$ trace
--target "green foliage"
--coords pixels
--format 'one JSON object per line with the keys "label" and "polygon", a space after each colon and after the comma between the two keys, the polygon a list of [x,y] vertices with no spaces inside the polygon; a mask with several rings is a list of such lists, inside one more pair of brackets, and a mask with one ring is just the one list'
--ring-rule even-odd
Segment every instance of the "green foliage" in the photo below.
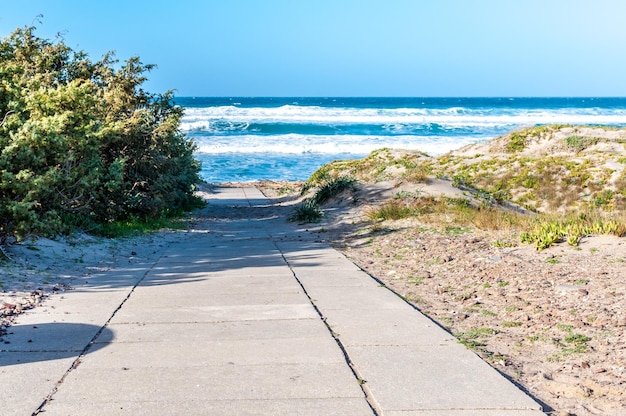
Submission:
{"label": "green foliage", "polygon": [[146,93],[141,87],[152,66],[143,64],[135,56],[120,66],[110,53],[97,62],[89,60],[85,53],[73,51],[60,40],[50,41],[35,36],[33,26],[16,31],[0,43],[0,241],[12,235],[22,239],[29,234],[54,234],[79,226],[87,229],[131,218],[153,218],[161,216],[164,210],[184,209],[195,203],[194,184],[199,182],[199,163],[193,159],[194,144],[179,131],[182,108],[172,105],[172,92],[159,95]]}
{"label": "green foliage", "polygon": [[296,209],[293,219],[297,221],[306,223],[311,222],[318,222],[324,214],[319,206],[346,190],[353,190],[357,181],[353,178],[348,176],[341,176],[334,178],[327,172],[323,169],[320,169],[309,179],[302,192],[304,193],[316,184],[318,188],[312,197],[305,199]]}
{"label": "green foliage", "polygon": [[336,160],[321,167],[311,175],[304,188],[303,193],[314,187],[318,186],[325,182],[341,176],[348,176],[364,182],[377,182],[394,179],[399,175],[405,181],[416,183],[421,183],[426,181],[429,175],[433,173],[432,168],[432,161],[427,154],[415,151],[409,151],[399,154],[387,148],[382,148],[372,152],[365,158],[358,160]]}
{"label": "green foliage", "polygon": [[488,338],[497,334],[498,334],[498,331],[492,328],[486,327],[479,327],[467,332],[456,333],[455,336],[461,344],[469,348],[474,349],[480,349],[486,345],[479,340],[481,339]]}
{"label": "green foliage", "polygon": [[311,199],[306,199],[296,207],[292,220],[297,221],[303,223],[312,223],[319,222],[323,215],[323,213],[318,204],[317,204]]}
{"label": "green foliage", "polygon": [[614,235],[620,237],[626,235],[626,223],[618,218],[612,219],[602,215],[592,213],[590,214],[581,213],[557,219],[552,219],[545,217],[538,217],[530,230],[521,234],[521,241],[527,243],[534,243],[537,250],[543,250],[564,239],[572,246],[576,246],[582,237],[588,235]]}
{"label": "green foliage", "polygon": [[507,152],[512,153],[518,152],[523,150],[526,146],[526,135],[520,132],[514,132],[510,134],[509,139],[506,145]]}
{"label": "green foliage", "polygon": [[[176,210],[166,210],[159,217],[129,216],[127,219],[99,224],[91,231],[92,234],[109,238],[128,237],[143,234],[152,231],[162,229],[170,229],[181,230],[187,228],[188,222],[185,218],[185,212],[181,209]],[[200,208],[206,206],[204,202],[200,200],[190,208]]]}
{"label": "green foliage", "polygon": [[356,182],[356,179],[346,176],[340,176],[340,177],[323,182],[316,192],[312,199],[315,204],[321,205],[342,192],[346,190],[353,190]]}
{"label": "green foliage", "polygon": [[593,145],[597,144],[600,140],[599,138],[593,137],[573,135],[566,138],[565,141],[567,146],[576,152],[580,152]]}
{"label": "green foliage", "polygon": [[591,205],[595,207],[608,206],[611,202],[613,199],[615,193],[611,190],[610,189],[606,189],[599,192],[597,192],[591,202]]}
{"label": "green foliage", "polygon": [[559,362],[563,361],[568,357],[574,354],[582,354],[587,353],[591,350],[588,344],[592,339],[584,334],[574,333],[572,325],[562,324],[558,324],[556,328],[567,333],[566,337],[562,340],[566,342],[563,344],[560,339],[554,339],[554,343],[562,349],[560,351],[547,358],[548,361],[552,361]]}
{"label": "green foliage", "polygon": [[397,220],[418,215],[419,211],[414,204],[409,204],[397,199],[391,199],[378,208],[369,212],[368,217],[372,220]]}

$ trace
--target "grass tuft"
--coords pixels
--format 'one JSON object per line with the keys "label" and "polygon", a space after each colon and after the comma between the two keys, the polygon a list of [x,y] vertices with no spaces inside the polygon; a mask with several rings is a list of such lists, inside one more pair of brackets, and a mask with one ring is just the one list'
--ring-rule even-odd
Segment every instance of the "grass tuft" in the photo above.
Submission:
{"label": "grass tuft", "polygon": [[318,188],[312,197],[306,199],[297,207],[291,219],[298,222],[307,223],[319,222],[323,216],[323,212],[320,206],[329,200],[348,190],[352,191],[355,187],[356,179],[348,176],[340,176],[336,178],[331,178],[326,170],[320,168],[309,180],[303,189],[302,194],[306,193],[316,183]]}
{"label": "grass tuft", "polygon": [[319,187],[312,198],[312,200],[315,204],[319,205],[323,204],[332,198],[347,190],[353,190],[357,179],[347,176],[341,176],[337,178],[325,181]]}
{"label": "grass tuft", "polygon": [[323,215],[323,213],[318,204],[317,204],[311,199],[305,199],[301,204],[296,207],[294,214],[291,219],[298,222],[303,223],[312,223],[319,222]]}

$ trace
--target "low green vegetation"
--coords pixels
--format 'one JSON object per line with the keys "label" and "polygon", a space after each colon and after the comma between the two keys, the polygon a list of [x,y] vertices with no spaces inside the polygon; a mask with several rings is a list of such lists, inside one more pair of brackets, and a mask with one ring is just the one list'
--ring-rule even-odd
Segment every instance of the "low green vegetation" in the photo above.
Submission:
{"label": "low green vegetation", "polygon": [[341,176],[339,177],[325,181],[321,183],[311,199],[314,204],[321,205],[325,203],[332,198],[347,190],[353,190],[357,179],[347,176]]}
{"label": "low green vegetation", "polygon": [[591,146],[597,144],[600,140],[599,138],[595,137],[573,135],[568,137],[565,139],[567,146],[576,152],[580,152]]}
{"label": "low green vegetation", "polygon": [[302,192],[303,194],[312,188],[316,188],[312,196],[305,199],[296,207],[292,220],[304,223],[318,222],[323,217],[322,205],[331,199],[340,195],[345,191],[353,191],[357,182],[355,178],[345,175],[333,178],[320,174],[311,179],[305,184]]}
{"label": "low green vegetation", "polygon": [[412,197],[407,198],[399,197],[391,199],[380,206],[369,211],[368,216],[371,220],[377,221],[386,220],[396,220],[411,217],[418,217],[422,220],[431,224],[440,225],[443,233],[450,234],[463,234],[471,230],[467,227],[473,227],[484,230],[493,230],[508,229],[529,221],[523,215],[512,212],[504,212],[489,204],[475,206],[466,198],[440,198],[426,195],[418,198]]}
{"label": "low green vegetation", "polygon": [[303,223],[312,223],[319,222],[323,216],[323,212],[318,204],[316,204],[312,199],[306,199],[297,206],[293,215],[291,219],[298,222]]}
{"label": "low green vegetation", "polygon": [[513,132],[509,137],[506,147],[507,152],[512,153],[519,152],[523,150],[526,146],[526,136],[519,132]]}
{"label": "low green vegetation", "polygon": [[573,332],[574,327],[572,325],[560,324],[556,327],[561,331],[566,333],[565,338],[558,338],[552,339],[555,345],[561,349],[558,352],[547,358],[548,361],[556,361],[558,362],[563,361],[568,357],[574,354],[583,354],[589,352],[590,348],[588,344],[592,339],[589,337],[583,334]]}
{"label": "low green vegetation", "polygon": [[177,211],[173,212],[166,212],[159,216],[153,217],[139,217],[133,216],[123,220],[108,222],[100,224],[91,231],[92,234],[109,238],[128,237],[142,234],[156,230],[162,229],[179,230],[185,230],[188,226],[188,222],[184,217],[184,211]]}
{"label": "low green vegetation", "polygon": [[374,151],[365,158],[358,160],[341,160],[332,162],[323,166],[313,173],[305,186],[305,191],[324,182],[328,181],[339,176],[347,176],[355,178],[363,182],[381,182],[387,180],[395,180],[399,178],[408,182],[417,183],[425,182],[432,173],[432,160],[427,154],[420,152],[395,152],[387,148],[383,148]]}
{"label": "low green vegetation", "polygon": [[563,240],[573,246],[577,245],[583,236],[592,235],[614,235],[619,237],[626,236],[626,220],[623,215],[610,218],[595,212],[587,214],[582,213],[569,215],[564,217],[558,217],[540,216],[533,220],[529,230],[522,233],[520,237],[523,242],[534,244],[537,249],[540,250],[547,248],[554,244]]}
{"label": "low green vegetation", "polygon": [[200,182],[200,166],[193,156],[195,145],[179,130],[183,109],[173,104],[171,92],[152,94],[143,89],[147,74],[153,67],[134,57],[120,64],[110,52],[98,61],[91,61],[84,52],[71,50],[60,38],[53,41],[36,37],[34,26],[17,30],[0,42],[0,244],[8,238],[23,239],[30,235],[51,235],[79,228],[88,231],[111,229],[118,223],[145,223],[197,205],[198,201],[193,192],[195,184]]}
{"label": "low green vegetation", "polygon": [[480,340],[496,335],[499,332],[495,329],[487,327],[479,327],[467,332],[461,332],[454,335],[460,343],[465,346],[472,349],[480,350],[485,347],[485,343]]}

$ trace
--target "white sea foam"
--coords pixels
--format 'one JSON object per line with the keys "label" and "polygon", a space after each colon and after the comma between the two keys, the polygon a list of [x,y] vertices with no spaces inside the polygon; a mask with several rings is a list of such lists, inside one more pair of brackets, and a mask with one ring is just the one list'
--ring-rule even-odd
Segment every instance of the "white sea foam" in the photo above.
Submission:
{"label": "white sea foam", "polygon": [[244,108],[232,106],[223,106],[186,109],[181,126],[183,131],[202,131],[215,133],[226,132],[230,130],[245,130],[251,123],[269,124],[353,125],[361,124],[411,126],[420,126],[434,124],[455,128],[465,128],[470,127],[485,128],[501,126],[523,126],[541,124],[622,124],[626,122],[626,110],[617,109],[609,111],[594,109],[560,109],[556,110],[538,109],[469,109],[461,107],[440,109],[400,108],[389,109],[381,108],[329,108],[313,106],[302,106],[286,105],[281,107],[269,108],[262,107]]}
{"label": "white sea foam", "polygon": [[301,154],[328,154],[365,155],[377,149],[384,148],[418,150],[434,155],[438,155],[481,140],[481,138],[474,136],[465,137],[461,136],[379,136],[336,135],[322,136],[316,136],[292,134],[264,136],[249,135],[202,138],[197,138],[198,153],[209,154],[231,154],[235,153],[252,154],[263,154],[263,153],[296,155]]}

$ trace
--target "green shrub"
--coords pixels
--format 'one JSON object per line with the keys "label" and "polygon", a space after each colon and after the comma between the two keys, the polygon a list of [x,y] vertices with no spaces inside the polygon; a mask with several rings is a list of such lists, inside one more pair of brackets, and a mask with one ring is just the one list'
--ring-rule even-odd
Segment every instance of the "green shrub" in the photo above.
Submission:
{"label": "green shrub", "polygon": [[292,218],[293,220],[305,223],[318,222],[324,214],[319,206],[346,190],[353,190],[357,179],[347,176],[340,176],[336,178],[332,178],[324,169],[320,168],[307,182],[302,192],[304,194],[313,186],[318,186],[318,188],[312,197],[305,199],[302,203],[298,205]]}
{"label": "green shrub", "polygon": [[318,189],[312,199],[314,203],[320,205],[326,202],[332,198],[338,195],[342,192],[346,190],[353,190],[356,182],[354,178],[346,176],[340,176],[340,177],[328,180],[323,183]]}
{"label": "green shrub", "polygon": [[319,222],[323,215],[322,211],[317,203],[311,199],[306,199],[296,207],[292,220],[303,223],[312,223]]}
{"label": "green shrub", "polygon": [[193,158],[194,144],[181,133],[179,128],[183,110],[173,104],[171,92],[160,95],[147,93],[141,88],[152,65],[144,65],[135,56],[120,66],[111,53],[95,63],[88,59],[85,53],[73,51],[60,40],[54,42],[36,37],[34,26],[17,30],[0,43],[0,242],[10,236],[23,238],[29,234],[52,234],[65,231],[79,224],[86,227],[137,217],[153,218],[161,216],[165,210],[183,209],[195,203],[194,184],[199,182],[199,163]]}
{"label": "green shrub", "polygon": [[595,137],[573,135],[566,138],[565,140],[567,147],[575,151],[576,152],[580,152],[585,149],[589,147],[598,143],[600,139]]}
{"label": "green shrub", "polygon": [[506,151],[510,153],[521,152],[526,146],[526,136],[519,132],[515,132],[510,134],[509,139],[506,145]]}
{"label": "green shrub", "polygon": [[417,215],[417,210],[412,205],[396,199],[393,199],[388,201],[376,209],[372,210],[368,213],[368,217],[372,220],[397,220],[410,217]]}

